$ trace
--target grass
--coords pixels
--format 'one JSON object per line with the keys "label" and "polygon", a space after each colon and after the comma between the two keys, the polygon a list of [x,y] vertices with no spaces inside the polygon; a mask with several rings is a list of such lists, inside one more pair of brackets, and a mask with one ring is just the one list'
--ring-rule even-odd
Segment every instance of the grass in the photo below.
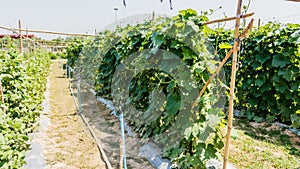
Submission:
{"label": "grass", "polygon": [[286,130],[270,124],[249,122],[247,119],[236,119],[234,123],[235,128],[238,134],[236,138],[231,141],[230,154],[229,161],[234,164],[237,168],[241,169],[245,168],[250,169],[296,169],[300,168],[300,137],[297,136]]}

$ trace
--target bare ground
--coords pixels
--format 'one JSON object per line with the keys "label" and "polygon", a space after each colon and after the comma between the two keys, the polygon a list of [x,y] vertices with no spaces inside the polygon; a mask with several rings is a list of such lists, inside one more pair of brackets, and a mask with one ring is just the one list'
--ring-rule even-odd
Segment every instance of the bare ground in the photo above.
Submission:
{"label": "bare ground", "polygon": [[53,60],[50,75],[50,113],[45,115],[50,119],[50,124],[45,134],[41,139],[42,145],[44,145],[44,149],[43,154],[46,160],[47,166],[46,168],[53,169],[94,169],[92,168],[102,169],[106,168],[98,149],[86,126],[76,112],[76,108],[68,86],[69,85],[68,80],[64,77],[64,73],[59,62]]}
{"label": "bare ground", "polygon": [[[89,123],[92,127],[96,134],[98,139],[101,141],[101,144],[113,168],[119,168],[120,160],[120,142],[121,138],[120,131],[120,124],[119,119],[111,114],[111,110],[108,110],[105,105],[96,100],[96,98],[93,93],[89,90],[90,88],[82,83],[81,86],[81,98],[82,108],[84,116],[88,119]],[[147,169],[151,169],[155,168],[145,159],[139,156],[139,150],[141,143],[139,138],[133,138],[126,135],[126,150],[127,164],[127,168],[132,169],[141,169],[139,168]],[[74,88],[78,88],[76,86],[76,81],[74,84]]]}
{"label": "bare ground", "polygon": [[[46,132],[41,139],[42,145],[44,145],[44,149],[43,153],[45,157],[47,165],[46,169],[106,169],[106,165],[103,160],[96,145],[87,128],[78,114],[69,87],[69,80],[65,76],[65,72],[63,71],[59,62],[53,62],[50,77],[50,113],[45,115],[50,119],[50,124]],[[120,126],[119,119],[111,115],[111,111],[107,109],[105,105],[101,104],[90,90],[88,86],[81,84],[81,99],[83,114],[94,131],[109,161],[114,169],[119,168],[120,160]],[[126,144],[127,166],[128,169],[137,169],[141,168],[146,169],[153,169],[154,167],[145,159],[139,156],[140,141],[136,138],[126,137]],[[74,95],[77,100],[77,82],[73,80]]]}

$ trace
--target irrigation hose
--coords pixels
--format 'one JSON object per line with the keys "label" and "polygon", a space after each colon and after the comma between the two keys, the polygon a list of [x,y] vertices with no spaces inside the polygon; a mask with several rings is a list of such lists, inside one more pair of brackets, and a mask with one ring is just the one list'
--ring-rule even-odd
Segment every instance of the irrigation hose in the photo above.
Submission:
{"label": "irrigation hose", "polygon": [[124,121],[123,114],[122,112],[119,116],[121,131],[122,142],[121,146],[122,150],[121,149],[123,160],[123,165],[124,169],[127,169],[126,154],[125,139],[124,125]]}
{"label": "irrigation hose", "polygon": [[[86,119],[82,113],[81,110],[81,104],[76,101],[76,99],[74,95],[74,91],[72,87],[72,80],[70,76],[72,69],[68,66],[67,65],[67,69],[69,69],[68,73],[69,81],[70,86],[69,87],[70,90],[75,104],[76,109],[79,111],[79,114],[81,117],[86,126],[88,127],[89,131],[94,139],[105,163],[108,169],[113,169],[106,155],[105,154],[104,150],[101,145],[94,131],[88,123]],[[80,78],[79,81],[79,87],[77,88],[80,88]],[[78,98],[80,95],[81,94],[78,94]],[[80,89],[77,90],[80,92]],[[79,101],[81,100],[80,98]],[[80,106],[78,105],[80,104]]]}

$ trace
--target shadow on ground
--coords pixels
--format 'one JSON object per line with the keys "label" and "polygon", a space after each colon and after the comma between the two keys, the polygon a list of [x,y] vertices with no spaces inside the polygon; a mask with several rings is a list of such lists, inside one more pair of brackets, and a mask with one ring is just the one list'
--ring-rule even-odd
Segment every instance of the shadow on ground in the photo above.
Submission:
{"label": "shadow on ground", "polygon": [[273,124],[267,123],[261,123],[251,122],[247,119],[243,118],[240,118],[235,120],[235,125],[237,129],[244,131],[245,134],[253,138],[261,141],[265,141],[280,146],[284,146],[286,150],[288,150],[290,154],[295,156],[300,157],[300,137],[290,131],[286,128],[280,128],[280,127]]}

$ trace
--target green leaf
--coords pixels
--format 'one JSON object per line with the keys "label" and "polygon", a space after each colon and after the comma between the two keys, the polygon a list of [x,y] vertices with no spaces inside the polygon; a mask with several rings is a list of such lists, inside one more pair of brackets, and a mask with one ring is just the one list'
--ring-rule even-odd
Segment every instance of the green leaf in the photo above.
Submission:
{"label": "green leaf", "polygon": [[197,16],[197,12],[195,10],[191,9],[187,9],[185,10],[180,10],[179,13],[181,15],[186,19],[187,19],[192,16]]}
{"label": "green leaf", "polygon": [[152,34],[151,39],[155,47],[160,47],[165,41],[164,37],[162,37],[164,36],[156,32]]}
{"label": "green leaf", "polygon": [[282,77],[288,81],[291,81],[292,79],[292,72],[289,70],[279,69],[278,71],[278,75],[282,76]]}
{"label": "green leaf", "polygon": [[181,28],[185,25],[184,22],[176,22],[175,24],[177,28]]}
{"label": "green leaf", "polygon": [[265,80],[261,78],[259,78],[255,80],[255,84],[259,87],[260,87],[264,84]]}
{"label": "green leaf", "polygon": [[215,150],[214,145],[210,144],[208,144],[206,148],[205,153],[204,155],[206,159],[209,159],[217,157],[216,156],[216,148]]}
{"label": "green leaf", "polygon": [[255,56],[256,60],[257,60],[262,64],[264,64],[267,60],[271,59],[270,55],[268,54],[259,54]]}
{"label": "green leaf", "polygon": [[273,81],[277,83],[280,83],[283,79],[279,76],[276,74],[274,74],[272,78],[272,82]]}
{"label": "green leaf", "polygon": [[167,99],[166,110],[171,114],[169,115],[173,115],[173,116],[177,113],[181,106],[181,100],[179,95],[175,94],[171,94]]}
{"label": "green leaf", "polygon": [[231,49],[232,47],[229,43],[225,42],[221,42],[218,47],[221,49]]}
{"label": "green leaf", "polygon": [[262,122],[263,120],[263,118],[261,117],[255,116],[253,120],[257,122]]}
{"label": "green leaf", "polygon": [[284,82],[282,82],[280,83],[275,85],[275,89],[281,93],[285,93],[288,89],[288,85]]}
{"label": "green leaf", "polygon": [[292,91],[297,92],[300,88],[300,80],[296,81],[291,83],[291,90],[294,90]]}
{"label": "green leaf", "polygon": [[187,141],[192,133],[192,128],[194,127],[189,127],[185,129],[184,136]]}
{"label": "green leaf", "polygon": [[191,132],[194,138],[195,137],[199,137],[197,136],[201,133],[202,129],[201,125],[196,123],[195,123],[192,128],[191,131]]}
{"label": "green leaf", "polygon": [[290,43],[300,44],[300,30],[295,31],[293,34],[291,34],[288,40],[289,44]]}
{"label": "green leaf", "polygon": [[261,64],[261,63],[257,61],[253,62],[251,64],[254,70],[255,70],[262,65]]}
{"label": "green leaf", "polygon": [[286,57],[282,56],[284,55],[277,54],[273,57],[272,62],[272,66],[277,67],[283,68],[284,67],[288,64],[290,64],[290,60]]}
{"label": "green leaf", "polygon": [[[300,125],[300,113],[299,114],[292,114],[290,118],[291,118],[293,126],[295,126],[297,129]],[[299,111],[298,109],[299,113],[300,111],[300,109]]]}
{"label": "green leaf", "polygon": [[231,138],[235,139],[234,140],[239,137],[238,130],[237,131],[234,127],[231,132]]}
{"label": "green leaf", "polygon": [[192,59],[196,57],[191,51],[185,48],[183,48],[183,60],[185,60]]}
{"label": "green leaf", "polygon": [[270,91],[272,86],[270,82],[266,82],[266,84],[265,82],[261,88],[260,86],[260,91],[263,93],[269,91]]}

